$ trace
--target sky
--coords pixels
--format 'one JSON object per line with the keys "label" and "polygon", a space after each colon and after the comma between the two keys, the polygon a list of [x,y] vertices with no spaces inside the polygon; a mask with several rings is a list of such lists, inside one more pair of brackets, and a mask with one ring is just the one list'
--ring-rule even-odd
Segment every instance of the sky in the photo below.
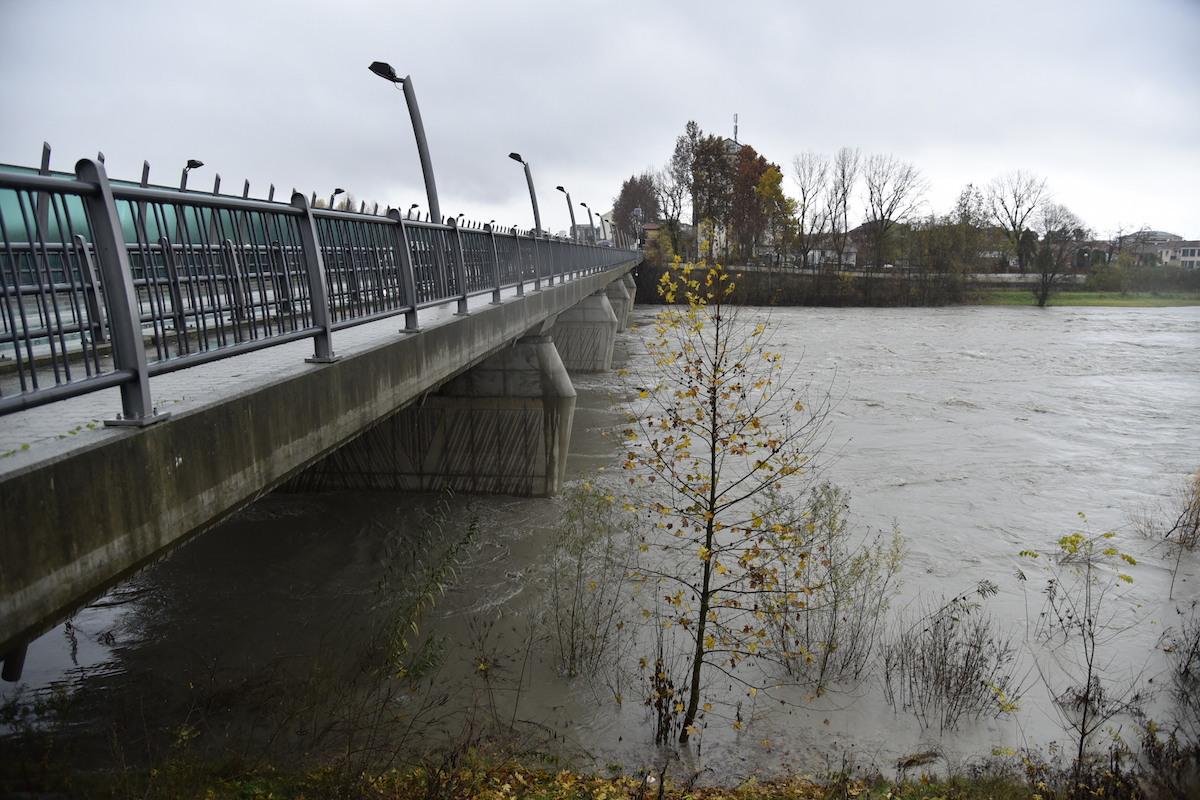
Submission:
{"label": "sky", "polygon": [[560,232],[570,225],[565,187],[578,217],[609,210],[626,179],[666,164],[689,119],[707,133],[734,137],[755,149],[784,172],[784,189],[794,194],[791,163],[797,154],[853,147],[913,164],[928,182],[925,213],[946,213],[962,189],[1019,170],[1044,178],[1054,202],[1067,206],[1100,237],[1147,228],[1200,238],[1200,0],[793,0],[590,2],[571,0],[455,0],[423,3],[394,0],[202,0],[186,3],[157,0],[0,0],[0,163],[35,166],[49,141],[54,169],[71,170],[78,159],[104,152],[110,177],[136,180],[148,160],[152,183],[175,185],[188,158],[205,162],[189,176],[190,188],[208,188],[219,173],[222,190],[265,197],[269,186],[327,197],[337,186],[371,204],[428,208],[420,164],[402,91],[367,70],[371,61],[385,61],[410,78],[420,106],[443,215],[528,228],[534,223],[522,166],[507,158],[515,150],[530,164],[544,226]]}

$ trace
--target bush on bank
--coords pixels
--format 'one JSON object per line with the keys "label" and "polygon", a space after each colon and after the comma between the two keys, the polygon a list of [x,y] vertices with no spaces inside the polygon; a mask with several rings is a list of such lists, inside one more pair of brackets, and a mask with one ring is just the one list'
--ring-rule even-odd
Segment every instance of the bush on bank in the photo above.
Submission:
{"label": "bush on bank", "polygon": [[[732,300],[735,304],[758,306],[873,307],[934,307],[952,305],[1034,305],[1034,295],[1030,288],[989,288],[976,283],[974,276],[958,273],[911,276],[895,271],[866,274],[843,272],[814,273],[783,269],[729,267],[730,271],[738,274],[737,287]],[[1146,279],[1117,285],[1107,279],[1089,280],[1078,291],[1055,288],[1047,305],[1077,305],[1150,307],[1200,305],[1200,270],[1173,280],[1162,279],[1156,282]],[[646,262],[639,268],[636,279],[638,287],[636,300],[640,305],[661,303],[655,288],[664,269]]]}

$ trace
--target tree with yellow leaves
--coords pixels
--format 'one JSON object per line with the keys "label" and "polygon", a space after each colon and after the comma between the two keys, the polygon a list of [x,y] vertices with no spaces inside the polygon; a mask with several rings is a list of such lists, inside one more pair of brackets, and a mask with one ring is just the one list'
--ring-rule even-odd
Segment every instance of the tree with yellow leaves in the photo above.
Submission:
{"label": "tree with yellow leaves", "polygon": [[[1088,770],[1086,750],[1092,735],[1102,730],[1119,713],[1138,713],[1146,695],[1138,676],[1114,685],[1107,667],[1116,648],[1123,647],[1124,635],[1146,621],[1141,606],[1124,592],[1135,580],[1126,570],[1137,563],[1134,557],[1118,548],[1115,531],[1098,534],[1077,531],[1059,539],[1055,550],[1047,555],[1044,607],[1033,628],[1035,639],[1044,646],[1034,663],[1040,678],[1052,695],[1056,711],[1075,738],[1076,749],[1073,770],[1076,784],[1081,783]],[[1033,550],[1022,550],[1020,556],[1037,559],[1043,555]],[[1025,580],[1024,573],[1018,570],[1018,578]],[[1079,517],[1086,524],[1086,517],[1080,512]]]}
{"label": "tree with yellow leaves", "polygon": [[738,670],[744,662],[805,657],[785,650],[791,640],[779,635],[778,607],[801,605],[805,587],[798,584],[808,557],[804,549],[804,521],[796,502],[822,449],[828,400],[809,405],[804,386],[772,346],[766,321],[756,312],[730,304],[734,278],[721,267],[677,262],[663,274],[658,289],[666,304],[647,339],[651,366],[636,376],[640,385],[626,410],[623,466],[628,476],[628,509],[652,521],[642,540],[634,577],[642,582],[657,611],[645,611],[660,627],[680,632],[686,653],[682,679],[668,702],[681,717],[679,740],[685,744],[696,731],[708,672],[721,673],[753,695],[763,687]]}

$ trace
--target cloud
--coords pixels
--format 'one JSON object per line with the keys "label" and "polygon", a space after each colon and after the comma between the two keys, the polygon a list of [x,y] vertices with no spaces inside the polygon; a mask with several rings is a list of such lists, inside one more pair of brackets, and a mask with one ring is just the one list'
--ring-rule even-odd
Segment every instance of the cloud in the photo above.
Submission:
{"label": "cloud", "polygon": [[1045,176],[1058,197],[1100,232],[1140,223],[1200,238],[1200,214],[1193,189],[1200,175],[1200,68],[1190,44],[1200,32],[1200,6],[1185,0],[1143,0],[1135,10],[1116,0],[986,3],[913,0],[909,3],[788,1],[667,3],[663,0],[576,6],[530,0],[501,3],[465,0],[453,6],[356,0],[342,3],[216,0],[186,6],[131,0],[100,5],[79,0],[0,4],[0,99],[8,113],[0,138],[0,162],[35,163],[43,140],[51,141],[59,169],[103,149],[112,174],[134,178],[149,159],[153,178],[172,184],[188,157],[206,162],[192,180],[206,186],[220,172],[224,187],[250,179],[253,194],[265,195],[267,184],[324,195],[337,185],[364,199],[401,206],[424,201],[424,186],[403,94],[366,70],[375,59],[389,62],[416,87],[444,211],[524,225],[531,222],[523,173],[506,155],[519,150],[531,164],[547,226],[559,231],[569,223],[558,184],[595,209],[607,209],[626,178],[665,163],[689,118],[709,132],[731,136],[736,113],[739,139],[786,169],[797,152],[854,146],[911,161],[931,178],[930,206],[943,211],[967,182],[983,183],[1006,170],[1025,169]]}

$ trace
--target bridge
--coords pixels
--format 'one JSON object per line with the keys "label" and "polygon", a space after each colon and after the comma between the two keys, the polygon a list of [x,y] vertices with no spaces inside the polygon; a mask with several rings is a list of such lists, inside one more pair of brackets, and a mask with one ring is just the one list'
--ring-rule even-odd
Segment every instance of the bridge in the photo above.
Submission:
{"label": "bridge", "polygon": [[575,399],[569,372],[609,370],[615,336],[632,306],[637,250],[587,245],[511,229],[409,220],[393,209],[384,216],[313,208],[301,193],[285,203],[111,181],[99,161],[81,160],[74,174],[0,168],[0,649],[5,680],[20,677],[26,643],[94,596],[171,548],[274,489],[384,488],[553,495],[562,485]]}

